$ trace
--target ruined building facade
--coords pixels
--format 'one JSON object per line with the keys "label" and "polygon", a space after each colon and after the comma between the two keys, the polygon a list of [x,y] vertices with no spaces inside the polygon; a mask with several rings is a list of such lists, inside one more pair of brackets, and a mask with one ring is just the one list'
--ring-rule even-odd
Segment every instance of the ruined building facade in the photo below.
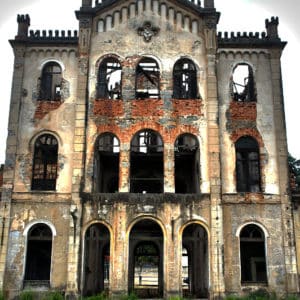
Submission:
{"label": "ruined building facade", "polygon": [[278,36],[278,18],[267,19],[264,33],[218,34],[217,27],[220,15],[212,0],[197,1],[179,0],[106,0],[100,1],[82,0],[82,6],[76,11],[79,27],[79,32],[31,31],[29,15],[18,15],[18,33],[11,42],[15,57],[7,145],[1,204],[1,241],[0,284],[10,299],[24,290],[60,290],[68,296],[91,295],[106,291],[112,296],[126,294],[133,290],[139,297],[166,297],[180,295],[198,298],[213,298],[263,289],[281,294],[298,293],[298,281],[294,230],[288,184],[287,151],[281,76],[280,57],[285,44]]}

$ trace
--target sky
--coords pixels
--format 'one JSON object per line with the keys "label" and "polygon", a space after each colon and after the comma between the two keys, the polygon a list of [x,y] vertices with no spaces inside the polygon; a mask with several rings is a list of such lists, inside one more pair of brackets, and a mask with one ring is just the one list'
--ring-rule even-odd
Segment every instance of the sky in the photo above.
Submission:
{"label": "sky", "polygon": [[[278,16],[280,21],[279,28],[279,34],[282,40],[289,42],[284,51],[281,59],[282,63],[283,83],[289,152],[295,157],[300,159],[300,139],[298,142],[298,130],[300,115],[300,91],[299,87],[300,60],[299,56],[300,52],[300,20],[299,16],[300,6],[300,1],[296,0],[215,0],[215,7],[221,14],[218,31],[225,31],[246,32],[256,31],[261,32],[265,30],[265,19],[269,19],[273,16]],[[80,8],[81,4],[81,0],[53,0],[49,1],[45,0],[1,0],[0,5],[0,47],[1,51],[0,60],[1,67],[0,78],[0,87],[1,91],[0,106],[2,113],[0,120],[0,163],[4,163],[7,132],[8,115],[11,89],[11,81],[13,69],[13,52],[8,40],[13,39],[17,32],[17,24],[16,20],[17,14],[29,14],[31,19],[31,25],[30,29],[61,30],[78,29],[78,24],[74,12]]]}

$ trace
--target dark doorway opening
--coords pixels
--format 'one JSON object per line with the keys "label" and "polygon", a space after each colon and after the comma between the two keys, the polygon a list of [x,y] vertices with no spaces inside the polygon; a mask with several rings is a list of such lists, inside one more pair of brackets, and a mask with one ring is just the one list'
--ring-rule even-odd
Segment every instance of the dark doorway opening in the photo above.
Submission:
{"label": "dark doorway opening", "polygon": [[183,232],[182,245],[182,282],[183,296],[193,298],[207,298],[208,296],[208,239],[206,231],[201,225],[195,224],[191,224],[186,227]]}
{"label": "dark doorway opening", "polygon": [[88,229],[85,235],[85,245],[84,268],[84,295],[87,296],[96,295],[108,289],[109,287],[110,246],[110,235],[109,231],[105,225],[101,224],[92,224]]}
{"label": "dark doorway opening", "polygon": [[143,220],[134,225],[130,233],[129,258],[129,292],[133,292],[140,298],[155,298],[162,297],[163,293],[163,235],[160,227],[156,222],[146,219],[148,220]]}
{"label": "dark doorway opening", "polygon": [[39,281],[50,282],[51,261],[52,249],[52,234],[51,230],[47,225],[43,224],[35,224],[29,232],[28,236],[27,251],[26,261],[25,274],[24,281],[25,279],[25,285],[30,285],[30,282]]}

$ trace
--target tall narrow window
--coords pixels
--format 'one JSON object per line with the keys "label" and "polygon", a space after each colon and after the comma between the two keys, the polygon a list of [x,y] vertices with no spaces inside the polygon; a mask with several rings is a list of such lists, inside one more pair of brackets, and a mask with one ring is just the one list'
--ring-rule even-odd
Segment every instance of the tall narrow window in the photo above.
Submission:
{"label": "tall narrow window", "polygon": [[130,171],[130,191],[133,193],[163,193],[163,142],[159,134],[151,130],[144,130],[137,133],[133,138],[131,142]]}
{"label": "tall narrow window", "polygon": [[241,270],[241,281],[246,283],[247,282],[266,282],[267,280],[266,264],[265,247],[265,239],[263,231],[259,227],[255,225],[251,224],[244,227],[240,234],[240,248]]}
{"label": "tall narrow window", "polygon": [[196,137],[190,134],[182,134],[176,139],[175,144],[175,193],[199,193],[200,189],[200,181],[199,158],[200,160],[199,151],[199,146],[198,141]]}
{"label": "tall narrow window", "polygon": [[110,133],[104,133],[98,138],[98,142],[96,143],[95,156],[95,165],[94,180],[95,192],[106,193],[113,193],[118,192],[119,180],[119,156],[120,148],[119,141],[116,136]]}
{"label": "tall narrow window", "polygon": [[160,74],[159,67],[157,63],[154,59],[150,58],[143,58],[138,64],[136,70],[136,99],[156,98],[160,98]]}
{"label": "tall narrow window", "polygon": [[42,71],[42,75],[40,85],[40,90],[39,99],[42,100],[59,100],[61,99],[62,77],[62,73],[61,68],[59,64],[54,62],[48,62],[44,67]]}
{"label": "tall narrow window", "polygon": [[43,224],[38,224],[33,226],[28,235],[27,251],[26,260],[25,275],[24,279],[26,283],[30,284],[31,281],[46,281],[46,282],[50,280],[51,259],[52,247],[52,234],[51,230],[47,225]]}
{"label": "tall narrow window", "polygon": [[259,149],[257,141],[250,137],[242,137],[235,143],[236,155],[236,172],[237,192],[258,192],[261,190],[260,183],[260,168],[259,153]]}
{"label": "tall narrow window", "polygon": [[57,139],[53,136],[48,134],[44,134],[37,139],[35,143],[34,150],[33,167],[32,186],[32,190],[55,190],[56,186],[57,171],[58,149],[58,144]]}
{"label": "tall narrow window", "polygon": [[173,98],[180,99],[193,99],[198,98],[197,79],[197,73],[196,68],[194,64],[191,60],[187,59],[181,59],[175,63],[173,74]]}
{"label": "tall narrow window", "polygon": [[98,75],[97,88],[97,98],[116,99],[121,99],[121,77],[122,69],[120,64],[118,60],[114,58],[110,57],[102,61],[99,67]]}
{"label": "tall narrow window", "polygon": [[247,64],[238,64],[235,68],[233,72],[232,81],[232,95],[234,100],[237,101],[245,102],[256,101],[256,96],[254,79],[253,72],[252,68]]}

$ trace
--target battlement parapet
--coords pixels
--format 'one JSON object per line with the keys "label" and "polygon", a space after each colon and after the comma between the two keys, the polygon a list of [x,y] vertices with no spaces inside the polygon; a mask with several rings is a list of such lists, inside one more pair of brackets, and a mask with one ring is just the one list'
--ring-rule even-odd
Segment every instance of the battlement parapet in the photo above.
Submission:
{"label": "battlement parapet", "polygon": [[60,30],[62,31],[56,30],[30,30],[28,38],[28,40],[33,41],[77,41],[78,39],[78,32],[79,31],[75,30],[73,32],[70,30],[64,31],[66,30]]}

